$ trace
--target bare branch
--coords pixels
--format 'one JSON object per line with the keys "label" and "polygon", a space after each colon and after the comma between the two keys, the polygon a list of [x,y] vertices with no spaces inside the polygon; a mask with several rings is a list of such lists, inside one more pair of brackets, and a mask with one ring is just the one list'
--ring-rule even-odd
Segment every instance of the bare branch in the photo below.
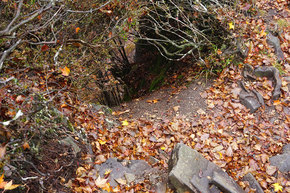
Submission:
{"label": "bare branch", "polygon": [[14,79],[16,77],[13,76],[5,80],[0,80],[0,84],[4,84]]}
{"label": "bare branch", "polygon": [[23,41],[21,39],[19,40],[7,50],[4,51],[1,57],[0,62],[0,72],[3,66],[3,64],[7,56]]}
{"label": "bare branch", "polygon": [[13,32],[21,26],[29,22],[35,18],[40,14],[45,11],[51,8],[52,4],[51,3],[46,6],[47,7],[42,7],[42,8],[38,10],[33,14],[26,19],[23,20],[19,23],[12,27],[12,26],[18,19],[20,15],[21,8],[23,3],[23,0],[21,0],[17,9],[17,11],[16,15],[10,23],[6,28],[5,30],[1,31],[0,32],[0,37],[9,36],[11,36]]}

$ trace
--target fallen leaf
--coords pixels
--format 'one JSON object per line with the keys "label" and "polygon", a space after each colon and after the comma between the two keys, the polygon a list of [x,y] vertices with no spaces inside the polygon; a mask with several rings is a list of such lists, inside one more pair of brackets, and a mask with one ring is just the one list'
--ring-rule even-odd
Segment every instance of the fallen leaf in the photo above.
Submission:
{"label": "fallen leaf", "polygon": [[11,179],[11,181],[6,184],[5,183],[4,190],[12,190],[18,187],[19,186],[21,185],[14,184],[13,186],[12,181]]}
{"label": "fallen leaf", "polygon": [[101,145],[107,144],[105,143],[108,141],[104,141],[100,139],[98,140]]}
{"label": "fallen leaf", "polygon": [[277,192],[282,192],[283,191],[283,187],[278,183],[275,183],[271,185],[274,187],[274,191]]}
{"label": "fallen leaf", "polygon": [[41,48],[42,53],[43,52],[49,50],[49,45],[48,47],[45,43]]}
{"label": "fallen leaf", "polygon": [[8,183],[6,182],[5,182],[3,178],[4,178],[4,173],[3,173],[0,178],[0,189],[4,189],[4,186]]}
{"label": "fallen leaf", "polygon": [[95,181],[95,185],[100,188],[105,188],[106,187],[107,179],[103,179],[99,176]]}
{"label": "fallen leaf", "polygon": [[29,143],[27,142],[26,141],[23,145],[23,149],[26,150],[26,149],[30,149]]}
{"label": "fallen leaf", "polygon": [[262,154],[260,155],[262,163],[266,163],[269,159],[269,156],[266,154]]}
{"label": "fallen leaf", "polygon": [[103,174],[106,175],[107,175],[111,173],[112,171],[113,170],[110,169],[106,170],[107,171]]}
{"label": "fallen leaf", "polygon": [[129,124],[127,120],[123,121],[122,122],[123,127],[124,126],[128,126]]}
{"label": "fallen leaf", "polygon": [[173,109],[176,113],[179,109],[181,107],[179,106],[174,106]]}
{"label": "fallen leaf", "polygon": [[87,170],[83,167],[79,167],[76,171],[76,175],[78,176],[82,176],[86,171]]}
{"label": "fallen leaf", "polygon": [[256,162],[254,161],[256,160],[250,159],[249,161],[249,165],[251,169],[255,170],[255,171],[259,168]]}
{"label": "fallen leaf", "polygon": [[70,72],[70,69],[69,68],[65,66],[64,68],[60,68],[61,71],[63,76],[69,76]]}
{"label": "fallen leaf", "polygon": [[266,173],[271,176],[276,172],[277,168],[278,167],[274,166],[268,165],[266,168]]}
{"label": "fallen leaf", "polygon": [[80,27],[76,27],[78,28],[75,28],[76,35],[80,30]]}
{"label": "fallen leaf", "polygon": [[275,106],[281,104],[281,101],[279,100],[274,100],[273,102],[273,106],[274,104]]}
{"label": "fallen leaf", "polygon": [[227,148],[226,154],[228,157],[232,157],[233,155],[233,151],[231,145],[229,145],[228,150]]}
{"label": "fallen leaf", "polygon": [[4,157],[6,153],[6,145],[4,146],[0,146],[0,159],[1,161]]}
{"label": "fallen leaf", "polygon": [[261,37],[263,37],[267,35],[267,34],[263,29],[260,34]]}
{"label": "fallen leaf", "polygon": [[230,31],[232,29],[234,29],[234,25],[233,22],[229,22],[231,23],[228,23]]}

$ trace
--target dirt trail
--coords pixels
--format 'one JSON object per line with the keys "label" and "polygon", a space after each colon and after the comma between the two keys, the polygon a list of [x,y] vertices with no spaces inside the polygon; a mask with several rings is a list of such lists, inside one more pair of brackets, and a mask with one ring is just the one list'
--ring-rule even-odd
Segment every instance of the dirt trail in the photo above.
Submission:
{"label": "dirt trail", "polygon": [[137,118],[135,119],[143,118],[147,120],[158,120],[171,119],[174,117],[182,117],[190,119],[196,116],[198,110],[206,111],[207,107],[205,100],[201,97],[200,93],[204,91],[212,85],[213,80],[206,80],[205,78],[201,78],[192,82],[186,86],[178,87],[180,88],[168,87],[162,88],[150,94],[123,104],[120,106],[112,108],[112,109],[116,114],[120,114],[120,117],[125,118]]}

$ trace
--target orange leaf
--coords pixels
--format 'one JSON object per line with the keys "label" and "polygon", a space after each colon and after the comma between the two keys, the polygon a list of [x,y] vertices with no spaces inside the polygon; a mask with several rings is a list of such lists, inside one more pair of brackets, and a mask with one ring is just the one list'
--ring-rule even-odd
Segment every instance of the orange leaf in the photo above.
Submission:
{"label": "orange leaf", "polygon": [[70,72],[70,69],[65,66],[64,68],[60,68],[61,71],[63,76],[69,76]]}
{"label": "orange leaf", "polygon": [[273,105],[277,105],[281,104],[281,101],[279,100],[274,100],[273,103]]}
{"label": "orange leaf", "polygon": [[23,149],[26,150],[26,149],[30,149],[30,147],[28,143],[29,142],[25,142],[23,145]]}
{"label": "orange leaf", "polygon": [[76,27],[78,28],[75,28],[76,35],[80,30],[80,27]]}
{"label": "orange leaf", "polygon": [[5,184],[8,182],[5,182],[3,178],[4,178],[4,173],[3,173],[0,178],[0,189],[3,189]]}

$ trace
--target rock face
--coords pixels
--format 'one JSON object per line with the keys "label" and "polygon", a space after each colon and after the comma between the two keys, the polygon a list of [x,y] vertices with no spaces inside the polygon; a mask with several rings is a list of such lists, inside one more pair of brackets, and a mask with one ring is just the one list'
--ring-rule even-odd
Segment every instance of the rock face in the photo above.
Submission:
{"label": "rock face", "polygon": [[[254,80],[258,77],[267,77],[267,78],[272,80],[274,84],[273,96],[273,100],[278,100],[281,94],[281,90],[282,82],[279,75],[279,70],[276,68],[272,66],[265,66],[254,69],[248,64],[245,64],[245,66],[243,72],[243,76],[245,79]],[[254,113],[259,107],[264,106],[264,101],[262,96],[258,91],[254,90],[248,91],[245,87],[243,82],[241,80],[240,85],[241,89],[242,88],[241,92],[239,93],[239,97],[242,104],[249,109],[251,113]]]}
{"label": "rock face", "polygon": [[254,70],[254,75],[258,77],[266,77],[273,80],[274,82],[273,100],[278,100],[281,94],[281,90],[282,82],[279,76],[279,70],[272,66],[262,66],[264,67],[259,67]]}
{"label": "rock face", "polygon": [[241,103],[242,104],[249,109],[250,109],[250,112],[253,113],[260,107],[264,105],[264,103],[263,98],[259,92],[255,91],[248,91],[245,87],[241,81],[240,85],[242,89],[239,95],[239,96]]}
{"label": "rock face", "polygon": [[249,174],[246,174],[243,178],[244,181],[248,181],[250,186],[250,188],[257,190],[254,192],[259,193],[264,193],[263,189],[261,187],[255,178],[251,173],[247,173]]}
{"label": "rock face", "polygon": [[290,169],[290,144],[288,144],[283,147],[283,153],[281,155],[277,155],[270,158],[271,165],[278,167],[279,171],[283,172],[284,173],[289,173]]}
{"label": "rock face", "polygon": [[111,158],[107,160],[107,161],[100,165],[96,165],[95,168],[100,176],[103,178],[106,175],[104,174],[108,171],[112,171],[108,174],[108,181],[113,188],[114,188],[118,185],[118,181],[122,181],[124,183],[129,184],[133,182],[137,183],[144,180],[144,176],[148,173],[152,172],[152,168],[148,163],[143,160],[142,160],[120,161],[115,158]]}
{"label": "rock face", "polygon": [[172,153],[171,158],[169,161],[169,181],[174,187],[178,193],[188,192],[197,193],[201,192],[204,193],[217,193],[221,191],[228,193],[242,193],[244,192],[235,182],[231,177],[215,164],[205,159],[201,154],[187,146],[183,144],[177,144]]}
{"label": "rock face", "polygon": [[280,42],[279,38],[275,36],[270,32],[267,35],[267,42],[270,46],[274,47],[275,53],[277,56],[278,61],[281,61],[285,59],[283,51],[281,49]]}

